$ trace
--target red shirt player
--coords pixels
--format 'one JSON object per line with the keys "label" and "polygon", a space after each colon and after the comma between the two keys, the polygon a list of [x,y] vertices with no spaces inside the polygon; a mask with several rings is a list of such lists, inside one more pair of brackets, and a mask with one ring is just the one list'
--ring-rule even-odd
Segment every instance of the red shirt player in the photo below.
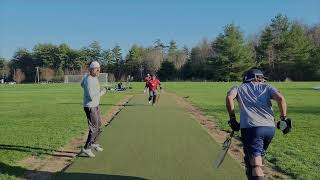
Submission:
{"label": "red shirt player", "polygon": [[151,80],[149,80],[147,84],[148,84],[149,90],[149,97],[148,99],[150,104],[152,101],[152,105],[154,105],[156,101],[157,93],[157,88],[159,84],[160,90],[162,89],[161,84],[161,83],[158,79],[157,80],[155,75],[153,75]]}

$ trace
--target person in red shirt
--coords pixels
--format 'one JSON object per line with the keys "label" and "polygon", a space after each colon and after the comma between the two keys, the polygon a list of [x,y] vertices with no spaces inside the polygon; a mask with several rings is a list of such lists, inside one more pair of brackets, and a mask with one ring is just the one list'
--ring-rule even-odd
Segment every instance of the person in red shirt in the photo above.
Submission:
{"label": "person in red shirt", "polygon": [[159,85],[161,91],[162,87],[161,86],[161,82],[157,79],[155,75],[154,74],[150,80],[149,80],[147,84],[148,84],[149,90],[149,98],[148,98],[150,105],[152,102],[152,105],[154,105],[156,101],[157,97],[157,89]]}
{"label": "person in red shirt", "polygon": [[148,73],[146,77],[145,78],[146,83],[147,82],[152,79],[151,75],[149,74]]}
{"label": "person in red shirt", "polygon": [[144,88],[144,92],[145,94],[148,88],[148,81],[152,79],[150,75],[151,74],[147,74],[147,75],[144,80],[145,80],[146,83]]}

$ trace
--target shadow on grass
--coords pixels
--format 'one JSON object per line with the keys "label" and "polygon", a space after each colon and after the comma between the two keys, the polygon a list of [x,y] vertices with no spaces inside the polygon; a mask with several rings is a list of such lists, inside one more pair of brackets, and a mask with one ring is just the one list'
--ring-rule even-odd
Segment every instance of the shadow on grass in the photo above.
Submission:
{"label": "shadow on grass", "polygon": [[[147,104],[126,104],[122,105],[114,104],[105,103],[101,103],[100,106],[151,106]],[[81,103],[57,103],[57,104],[72,105],[79,105],[83,106],[83,104]]]}
{"label": "shadow on grass", "polygon": [[[46,155],[60,157],[69,157],[73,158],[74,156],[74,154],[78,154],[78,152],[68,151],[61,151],[53,149],[42,148],[26,146],[14,145],[0,144],[0,150],[16,151],[25,152],[29,152],[35,155]],[[61,153],[66,153],[64,154],[54,154],[58,152]],[[71,155],[68,155],[69,154]]]}
{"label": "shadow on grass", "polygon": [[320,92],[317,88],[316,90],[315,87],[305,88],[300,88],[297,87],[293,88],[285,88],[288,89],[301,90],[314,91],[319,91]]}
{"label": "shadow on grass", "polygon": [[75,179],[79,180],[84,179],[88,179],[93,180],[100,179],[109,180],[107,179],[122,180],[145,180],[145,178],[136,177],[130,176],[112,175],[102,174],[79,173],[60,172],[56,173],[48,172],[44,171],[30,170],[17,166],[11,166],[4,163],[0,162],[0,173],[4,175],[14,176],[19,178],[32,179],[56,179],[60,180],[67,179]]}
{"label": "shadow on grass", "polygon": [[291,106],[290,108],[290,112],[305,114],[320,114],[320,110],[319,106],[302,106],[304,107],[298,106],[299,107],[295,106]]}

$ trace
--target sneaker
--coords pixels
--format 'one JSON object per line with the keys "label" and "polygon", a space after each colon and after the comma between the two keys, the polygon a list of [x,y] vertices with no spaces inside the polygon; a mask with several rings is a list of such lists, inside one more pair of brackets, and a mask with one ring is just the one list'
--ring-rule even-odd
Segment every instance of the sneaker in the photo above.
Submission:
{"label": "sneaker", "polygon": [[87,155],[88,157],[92,157],[92,158],[96,156],[92,153],[91,149],[88,149],[82,148],[81,152]]}
{"label": "sneaker", "polygon": [[95,149],[97,151],[102,152],[103,150],[102,146],[101,148],[99,144],[91,144],[91,147]]}
{"label": "sneaker", "polygon": [[152,102],[152,100],[150,100],[149,103],[150,105]]}

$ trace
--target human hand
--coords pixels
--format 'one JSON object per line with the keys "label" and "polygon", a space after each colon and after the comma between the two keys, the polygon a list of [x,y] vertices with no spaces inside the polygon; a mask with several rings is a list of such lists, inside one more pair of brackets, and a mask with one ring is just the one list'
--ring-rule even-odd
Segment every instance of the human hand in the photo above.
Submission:
{"label": "human hand", "polygon": [[280,121],[278,121],[276,127],[277,125],[277,128],[281,130],[284,133],[282,134],[286,134],[290,132],[292,127],[292,123],[290,118],[288,118],[285,116],[281,116],[280,119]]}
{"label": "human hand", "polygon": [[240,129],[240,125],[236,120],[236,118],[234,114],[230,115],[230,118],[228,122],[229,125],[233,131],[239,131]]}

